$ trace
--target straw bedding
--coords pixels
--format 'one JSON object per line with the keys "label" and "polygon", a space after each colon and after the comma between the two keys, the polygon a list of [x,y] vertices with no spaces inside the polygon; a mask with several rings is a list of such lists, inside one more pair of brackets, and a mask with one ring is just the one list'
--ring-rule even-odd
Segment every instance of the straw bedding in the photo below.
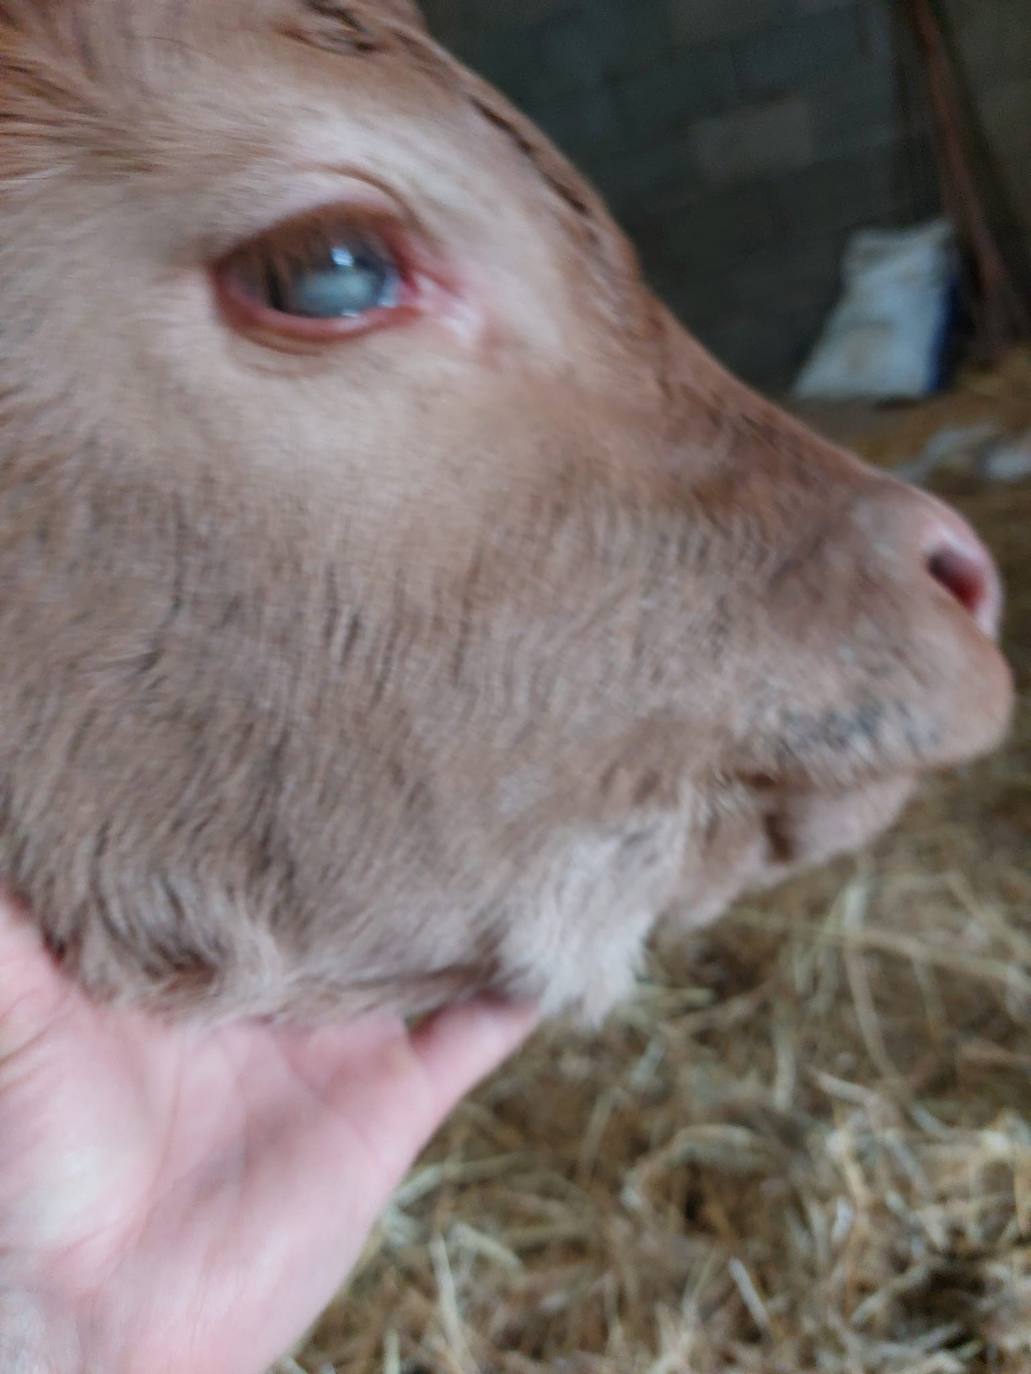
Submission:
{"label": "straw bedding", "polygon": [[[1031,1374],[1031,484],[991,485],[954,470],[939,478],[995,547],[1010,586],[1009,643],[1023,695],[1013,740],[1001,756],[930,786],[900,827],[871,852],[741,906],[712,931],[684,946],[658,949],[639,995],[595,1038],[552,1027],[453,1117],[397,1195],[350,1286],[286,1374],[803,1374]],[[968,378],[957,396],[851,427],[847,437],[883,464],[910,458],[926,436],[988,410],[1015,431],[1031,424],[1031,360],[1024,355],[993,378]]]}

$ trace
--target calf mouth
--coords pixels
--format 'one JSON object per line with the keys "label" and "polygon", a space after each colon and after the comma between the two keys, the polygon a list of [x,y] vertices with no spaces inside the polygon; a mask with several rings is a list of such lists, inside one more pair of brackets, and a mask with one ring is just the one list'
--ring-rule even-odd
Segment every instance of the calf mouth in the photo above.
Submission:
{"label": "calf mouth", "polygon": [[861,849],[886,831],[897,819],[918,788],[918,778],[913,774],[870,780],[845,790],[783,784],[765,774],[724,783],[703,801],[703,821],[696,830],[685,868],[683,909],[690,926],[704,925],[716,919],[739,897],[776,886],[794,875]]}
{"label": "calf mouth", "polygon": [[768,793],[775,786],[842,796],[906,776],[919,776],[966,765],[998,749],[1011,728],[1016,697],[1013,671],[997,644],[947,607],[948,618],[933,619],[908,634],[909,627],[869,655],[851,686],[843,682],[836,700],[830,700],[834,685],[827,675],[815,691],[802,681],[795,695],[783,682],[775,694],[760,690],[724,769],[730,776],[752,781],[757,791]]}
{"label": "calf mouth", "polygon": [[1011,726],[1016,696],[1012,670],[992,638],[979,634],[968,644],[962,680],[935,680],[932,673],[923,701],[910,691],[904,699],[881,699],[871,695],[815,710],[767,704],[750,715],[745,739],[706,778],[696,779],[695,792],[700,802],[688,860],[688,899],[692,922],[712,921],[741,894],[770,888],[795,875],[865,847],[893,826],[924,780],[937,773],[973,762],[997,749]]}

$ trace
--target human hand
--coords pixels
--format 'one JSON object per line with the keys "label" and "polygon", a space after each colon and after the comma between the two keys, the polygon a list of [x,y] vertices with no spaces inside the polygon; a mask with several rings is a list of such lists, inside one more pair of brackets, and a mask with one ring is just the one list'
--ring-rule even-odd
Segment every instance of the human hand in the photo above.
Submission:
{"label": "human hand", "polygon": [[314,1032],[251,1023],[217,1031],[169,1025],[135,1013],[94,1006],[56,970],[37,937],[9,904],[0,904],[0,1368],[13,1374],[261,1374],[318,1317],[358,1258],[377,1216],[423,1144],[459,1099],[519,1045],[535,1023],[531,1010],[478,1004],[442,1013],[411,1034],[399,1019],[383,1017]]}

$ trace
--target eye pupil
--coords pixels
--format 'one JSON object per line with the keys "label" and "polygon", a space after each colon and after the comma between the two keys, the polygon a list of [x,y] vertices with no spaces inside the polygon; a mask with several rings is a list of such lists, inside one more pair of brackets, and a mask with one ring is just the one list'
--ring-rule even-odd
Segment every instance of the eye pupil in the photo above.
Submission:
{"label": "eye pupil", "polygon": [[280,277],[276,270],[270,267],[264,274],[264,292],[267,304],[274,310],[280,313],[287,312],[289,308]]}

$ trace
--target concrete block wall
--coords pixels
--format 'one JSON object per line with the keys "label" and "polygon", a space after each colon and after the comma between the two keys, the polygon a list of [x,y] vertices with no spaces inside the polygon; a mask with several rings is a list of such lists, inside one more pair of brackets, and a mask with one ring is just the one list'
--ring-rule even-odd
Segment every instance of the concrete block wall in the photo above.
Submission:
{"label": "concrete block wall", "polygon": [[963,85],[984,136],[983,152],[992,165],[1004,197],[995,207],[1004,241],[1021,256],[1026,280],[1031,263],[1031,3],[1027,0],[944,0],[943,7],[953,43],[961,62]]}
{"label": "concrete block wall", "polygon": [[[786,386],[802,360],[837,292],[841,252],[850,232],[860,226],[906,224],[937,211],[938,193],[926,121],[899,91],[897,7],[893,0],[423,0],[430,26],[449,47],[508,94],[593,178],[639,246],[646,269],[661,293],[717,355],[755,384],[773,390]],[[1023,10],[1026,0],[950,0],[967,27],[971,48],[989,53],[999,35],[984,31],[983,8]],[[1014,105],[1023,109],[1028,70],[1015,73],[987,98],[998,124],[1010,126]],[[1027,116],[1014,150],[1026,157]]]}

